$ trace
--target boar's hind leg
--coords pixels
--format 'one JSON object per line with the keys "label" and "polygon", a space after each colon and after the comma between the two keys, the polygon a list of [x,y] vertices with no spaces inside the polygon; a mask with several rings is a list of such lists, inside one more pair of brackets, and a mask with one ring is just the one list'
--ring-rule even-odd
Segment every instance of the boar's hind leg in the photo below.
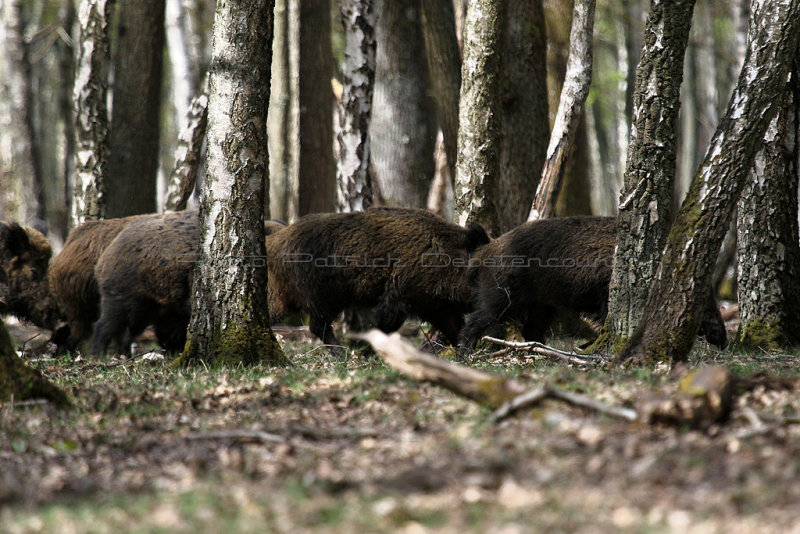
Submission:
{"label": "boar's hind leg", "polygon": [[544,342],[545,335],[552,322],[555,311],[552,307],[541,305],[540,306],[530,307],[528,311],[527,317],[523,324],[521,334],[526,341]]}
{"label": "boar's hind leg", "polygon": [[324,317],[312,313],[310,316],[309,328],[312,334],[318,337],[325,345],[339,345],[338,341],[334,335],[331,323],[331,321]]}
{"label": "boar's hind leg", "polygon": [[105,355],[111,340],[114,339],[118,341],[120,351],[127,353],[130,348],[130,342],[131,336],[127,324],[125,311],[122,307],[110,305],[103,301],[101,317],[94,324],[94,331],[91,349],[91,354],[96,355]]}

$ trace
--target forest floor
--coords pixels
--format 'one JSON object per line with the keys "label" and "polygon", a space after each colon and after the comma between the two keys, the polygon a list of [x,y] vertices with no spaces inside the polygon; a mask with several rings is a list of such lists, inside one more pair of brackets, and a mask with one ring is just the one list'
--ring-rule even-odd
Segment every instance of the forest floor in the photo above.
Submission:
{"label": "forest floor", "polygon": [[[174,368],[164,357],[109,358],[101,361],[26,354],[27,361],[69,394],[74,407],[62,412],[47,404],[21,403],[0,405],[0,533],[166,532],[209,533],[269,532],[286,533],[438,532],[447,533],[607,532],[800,533],[800,396],[798,354],[719,352],[698,343],[688,365],[723,364],[737,377],[782,377],[737,393],[731,420],[702,430],[624,422],[552,400],[494,424],[487,409],[436,386],[412,381],[362,350],[341,359],[330,355],[301,331],[287,331],[282,342],[294,365],[279,369],[256,367],[219,370]],[[546,358],[515,352],[472,363],[476,368],[513,377],[532,386],[545,383],[616,405],[628,405],[676,380],[659,368],[583,369]],[[410,339],[419,346],[420,334]]]}

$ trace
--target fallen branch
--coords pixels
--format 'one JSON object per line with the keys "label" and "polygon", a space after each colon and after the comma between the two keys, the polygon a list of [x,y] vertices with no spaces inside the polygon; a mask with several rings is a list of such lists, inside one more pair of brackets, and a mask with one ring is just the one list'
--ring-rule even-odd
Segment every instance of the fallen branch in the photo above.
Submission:
{"label": "fallen branch", "polygon": [[608,405],[585,396],[569,392],[556,388],[544,386],[529,391],[520,395],[506,403],[491,414],[490,419],[494,422],[498,422],[521,409],[533,406],[547,398],[564,401],[570,404],[629,421],[635,421],[638,416],[636,410]]}
{"label": "fallen branch", "polygon": [[223,431],[201,432],[193,433],[186,436],[186,440],[202,440],[225,439],[232,439],[250,441],[256,441],[264,443],[282,443],[287,440],[282,436],[261,431],[235,430],[230,431]]}
{"label": "fallen branch", "polygon": [[572,352],[563,351],[538,342],[516,342],[487,336],[482,339],[514,349],[523,350],[580,365],[588,365],[598,363],[604,363],[610,360],[610,358],[602,355],[585,355]]}

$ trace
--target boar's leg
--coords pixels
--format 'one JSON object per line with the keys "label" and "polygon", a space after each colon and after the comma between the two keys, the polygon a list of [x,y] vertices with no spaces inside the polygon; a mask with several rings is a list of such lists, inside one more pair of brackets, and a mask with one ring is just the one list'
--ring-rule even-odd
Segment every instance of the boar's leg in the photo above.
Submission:
{"label": "boar's leg", "polygon": [[161,345],[169,352],[175,353],[182,351],[185,345],[188,325],[190,317],[184,313],[168,310],[159,314],[159,319],[155,326],[155,333]]}
{"label": "boar's leg", "polygon": [[448,343],[454,346],[458,345],[458,336],[464,326],[463,314],[458,311],[456,306],[454,306],[449,309],[444,307],[435,307],[420,315],[423,320],[427,321],[445,337]]}
{"label": "boar's leg", "polygon": [[330,320],[323,316],[312,313],[310,315],[309,328],[312,334],[318,337],[325,345],[339,345],[338,341],[334,335],[332,326]]}
{"label": "boar's leg", "polygon": [[544,342],[546,333],[552,322],[556,311],[552,307],[543,305],[529,307],[527,316],[522,326],[521,334],[526,341]]}

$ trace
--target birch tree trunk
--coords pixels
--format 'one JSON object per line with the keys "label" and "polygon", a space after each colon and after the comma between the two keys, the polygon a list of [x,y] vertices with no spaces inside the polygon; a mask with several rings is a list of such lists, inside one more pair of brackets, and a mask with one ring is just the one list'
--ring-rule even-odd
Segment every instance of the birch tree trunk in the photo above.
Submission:
{"label": "birch tree trunk", "polygon": [[375,73],[375,33],[376,15],[373,0],[342,0],[340,4],[341,18],[345,35],[345,59],[342,72],[343,84],[339,116],[340,131],[338,136],[339,156],[337,169],[338,201],[340,211],[361,211],[372,205],[372,178],[369,171],[370,159],[370,143],[368,132],[372,108]]}
{"label": "birch tree trunk", "polygon": [[591,81],[591,70],[593,54],[592,47],[592,33],[594,22],[595,0],[576,0],[573,13],[572,27],[570,33],[570,52],[567,64],[567,73],[562,90],[555,122],[551,134],[544,166],[533,203],[527,220],[552,217],[555,212],[555,206],[565,169],[565,163],[575,138],[583,107]]}
{"label": "birch tree trunk", "polygon": [[80,32],[77,72],[74,92],[77,148],[75,170],[75,190],[71,221],[74,228],[86,221],[105,218],[104,180],[108,161],[108,119],[106,99],[108,89],[109,51],[109,25],[112,4],[104,0],[81,0],[78,13]]}
{"label": "birch tree trunk", "polygon": [[59,16],[63,22],[63,28],[66,36],[70,38],[69,42],[63,37],[57,41],[58,59],[58,72],[61,83],[58,92],[58,100],[59,112],[63,126],[63,142],[64,152],[62,161],[64,210],[62,240],[66,238],[71,222],[71,215],[73,211],[75,184],[75,166],[76,134],[73,95],[76,74],[75,51],[78,47],[76,43],[78,37],[75,33],[77,14],[75,3],[71,1],[65,3],[59,11]]}
{"label": "birch tree trunk", "polygon": [[182,210],[186,208],[187,203],[195,188],[201,164],[201,152],[203,143],[206,137],[207,129],[208,105],[208,90],[206,86],[202,92],[191,101],[184,119],[185,123],[178,138],[174,156],[174,166],[167,183],[164,206],[165,210]]}
{"label": "birch tree trunk", "polygon": [[33,90],[32,69],[24,35],[26,24],[25,2],[21,0],[6,0],[0,3],[0,13],[5,34],[2,57],[4,63],[5,79],[2,83],[2,99],[9,104],[1,124],[4,138],[0,160],[5,168],[0,170],[6,195],[4,201],[10,212],[5,216],[29,225],[37,220],[44,221],[45,200],[43,195],[39,148],[35,134],[33,120]]}
{"label": "birch tree trunk", "polygon": [[474,221],[491,228],[498,219],[497,207],[491,200],[498,179],[500,144],[499,138],[500,126],[500,53],[505,25],[503,4],[502,0],[472,0],[467,8],[464,32],[464,49],[462,67],[462,80],[459,103],[459,121],[458,152],[454,196],[457,223],[463,226],[469,221]]}
{"label": "birch tree trunk", "polygon": [[454,8],[452,0],[422,0],[422,17],[429,74],[436,104],[436,112],[443,138],[450,179],[454,179],[457,154],[458,118],[458,101],[461,82],[461,56],[456,31]]}
{"label": "birch tree trunk", "polygon": [[435,171],[433,157],[436,135],[434,103],[430,96],[421,19],[420,0],[378,0],[378,20],[376,24],[376,68],[372,115],[369,131],[375,200],[390,206],[399,206],[424,208]]}
{"label": "birch tree trunk", "polygon": [[747,176],[768,126],[781,104],[792,59],[796,53],[800,34],[800,0],[753,0],[749,30],[748,49],[743,68],[729,104],[669,234],[666,246],[651,286],[639,325],[620,354],[620,359],[669,361],[685,359],[691,348],[702,318],[702,311],[710,288],[713,265],[729,223],[732,211],[745,185]]}
{"label": "birch tree trunk", "polygon": [[783,106],[771,122],[766,134],[763,147],[756,156],[754,165],[738,204],[738,296],[740,320],[737,342],[746,347],[774,350],[800,345],[800,249],[798,233],[798,147],[797,143],[798,93],[798,71],[795,67],[786,92]]}
{"label": "birch tree trunk", "polygon": [[334,98],[330,81],[333,73],[330,31],[330,5],[328,0],[301,0],[300,5],[299,32],[299,145],[298,182],[298,215],[320,212],[334,212],[336,198],[336,172],[333,157],[333,104]]}
{"label": "birch tree trunk", "polygon": [[289,7],[291,0],[275,0],[273,50],[271,78],[270,105],[267,122],[269,153],[269,216],[287,221],[295,217],[296,203],[293,197],[293,176],[292,169],[294,137],[290,134],[293,130],[292,113],[292,83],[290,54]]}
{"label": "birch tree trunk", "polygon": [[609,310],[606,326],[610,343],[615,344],[628,338],[638,323],[653,279],[670,226],[676,151],[676,138],[680,85],[683,74],[683,63],[695,0],[674,1],[653,0],[646,25],[643,49],[637,70],[632,131],[626,171],[619,205],[618,238],[609,292]]}
{"label": "birch tree trunk", "polygon": [[164,26],[165,0],[119,0],[119,23],[114,58],[113,104],[109,140],[108,172],[105,178],[105,196],[107,217],[120,217],[156,211],[156,180],[159,158],[160,111],[165,30]]}
{"label": "birch tree trunk", "polygon": [[283,364],[286,360],[269,326],[267,296],[267,272],[264,261],[265,253],[263,211],[268,162],[266,139],[266,119],[268,106],[274,2],[270,0],[218,0],[214,26],[209,85],[207,171],[200,208],[200,227],[199,262],[194,271],[192,313],[186,345],[180,359],[183,364],[203,363],[213,365],[265,362]]}

